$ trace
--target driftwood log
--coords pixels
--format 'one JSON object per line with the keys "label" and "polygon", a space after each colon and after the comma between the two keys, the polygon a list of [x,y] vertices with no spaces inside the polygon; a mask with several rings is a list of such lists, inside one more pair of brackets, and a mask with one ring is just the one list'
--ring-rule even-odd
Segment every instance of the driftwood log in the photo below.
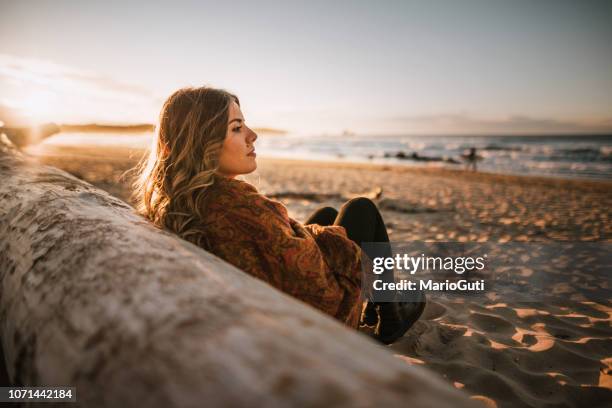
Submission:
{"label": "driftwood log", "polygon": [[85,182],[55,168],[39,165],[15,151],[4,137],[0,144],[0,334],[10,381],[17,386],[76,386],[78,405],[88,407],[317,406],[377,406],[456,407],[472,405],[465,395],[423,368],[408,365],[371,340],[183,240],[159,230],[133,212],[132,207]]}

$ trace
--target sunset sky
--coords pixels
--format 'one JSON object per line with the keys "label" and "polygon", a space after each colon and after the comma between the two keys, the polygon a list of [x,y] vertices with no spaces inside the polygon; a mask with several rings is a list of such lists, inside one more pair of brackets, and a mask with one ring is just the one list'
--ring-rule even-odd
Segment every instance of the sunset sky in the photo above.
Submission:
{"label": "sunset sky", "polygon": [[362,133],[509,133],[612,132],[612,0],[471,1],[344,1],[190,2],[8,1],[0,0],[0,119],[17,121],[96,122],[112,123],[155,122],[162,100],[177,87],[207,84],[228,89],[240,97],[246,119],[253,126],[274,127],[300,133],[336,133],[346,129]]}

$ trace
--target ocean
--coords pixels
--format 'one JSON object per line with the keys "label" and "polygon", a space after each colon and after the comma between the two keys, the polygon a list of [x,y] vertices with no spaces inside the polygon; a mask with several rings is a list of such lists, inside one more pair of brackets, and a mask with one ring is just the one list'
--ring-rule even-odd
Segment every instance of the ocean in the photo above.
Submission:
{"label": "ocean", "polygon": [[469,148],[476,148],[477,160],[477,168],[483,171],[508,174],[552,176],[567,178],[612,179],[612,135],[581,135],[577,136],[322,136],[305,137],[289,136],[262,138],[256,142],[256,150],[264,156],[287,157],[400,164],[411,166],[431,166],[451,168],[465,168],[466,160],[463,156],[469,153]]}
{"label": "ocean", "polygon": [[[540,136],[397,136],[355,135],[328,136],[279,135],[260,134],[255,144],[258,157],[276,157],[317,160],[386,163],[410,166],[429,166],[461,169],[467,166],[465,156],[471,148],[475,148],[478,159],[476,163],[478,170],[497,173],[524,175],[535,175],[568,178],[601,179],[612,179],[612,135]],[[76,133],[59,133],[46,140],[42,144],[83,145],[117,145],[139,147],[147,147],[152,137],[151,133],[130,134]]]}

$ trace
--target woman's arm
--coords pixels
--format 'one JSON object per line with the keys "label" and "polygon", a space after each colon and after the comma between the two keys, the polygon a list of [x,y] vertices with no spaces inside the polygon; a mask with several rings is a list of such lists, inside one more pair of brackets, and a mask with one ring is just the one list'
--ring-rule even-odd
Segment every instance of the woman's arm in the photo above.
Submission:
{"label": "woman's arm", "polygon": [[[296,221],[289,218],[286,208],[280,203],[266,198],[247,186],[239,185],[242,191],[229,201],[224,213],[225,227],[234,231],[231,235],[242,237],[243,243],[248,244],[259,259],[256,265],[240,262],[239,267],[256,276],[265,276],[272,285],[328,313],[338,317],[348,307],[353,307],[359,297],[361,285],[360,248],[341,231],[342,227],[316,229],[305,227]],[[246,270],[249,268],[262,268],[266,270]]]}

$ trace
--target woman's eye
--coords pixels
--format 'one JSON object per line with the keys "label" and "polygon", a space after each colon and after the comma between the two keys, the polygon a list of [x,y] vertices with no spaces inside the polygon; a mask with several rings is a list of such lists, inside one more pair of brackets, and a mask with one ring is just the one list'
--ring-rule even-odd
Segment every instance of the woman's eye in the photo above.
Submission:
{"label": "woman's eye", "polygon": [[236,132],[240,132],[240,131],[242,128],[242,126],[241,126],[234,128],[233,131]]}

